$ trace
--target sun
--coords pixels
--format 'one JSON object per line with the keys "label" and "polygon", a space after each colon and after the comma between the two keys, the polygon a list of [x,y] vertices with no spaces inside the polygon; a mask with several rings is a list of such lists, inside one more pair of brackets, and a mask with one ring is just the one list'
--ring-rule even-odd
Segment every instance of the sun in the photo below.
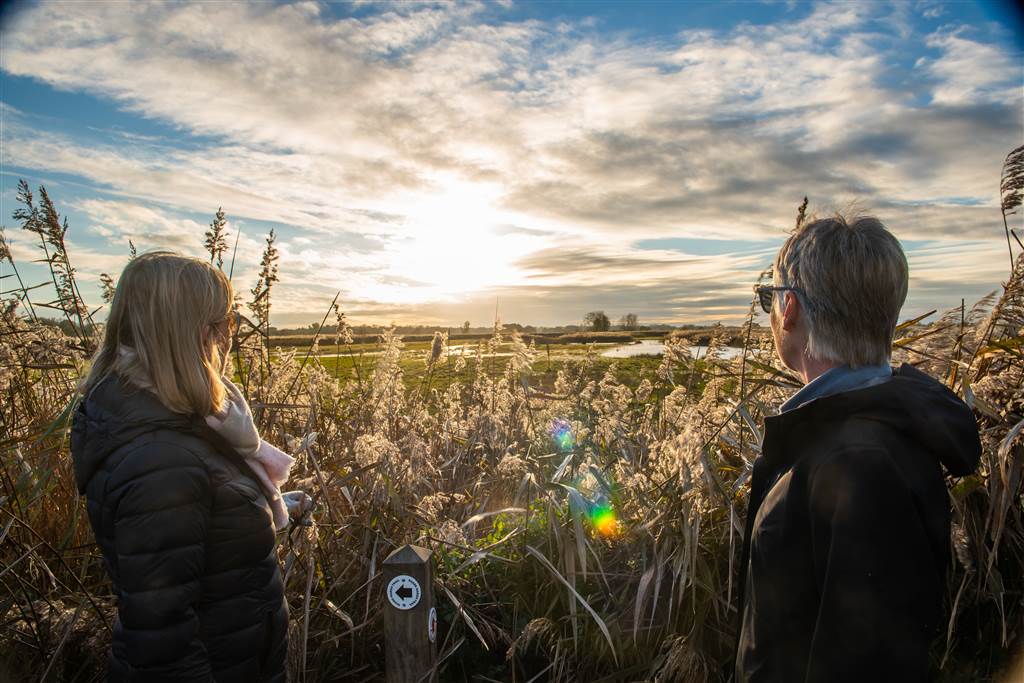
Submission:
{"label": "sun", "polygon": [[387,275],[401,283],[401,292],[391,292],[391,298],[398,294],[404,303],[453,300],[463,295],[499,287],[514,286],[525,281],[525,273],[516,265],[519,260],[539,247],[541,241],[537,236],[508,230],[516,217],[498,207],[500,195],[498,187],[450,180],[437,191],[410,202],[401,209],[408,218],[401,238],[392,243],[388,259]]}

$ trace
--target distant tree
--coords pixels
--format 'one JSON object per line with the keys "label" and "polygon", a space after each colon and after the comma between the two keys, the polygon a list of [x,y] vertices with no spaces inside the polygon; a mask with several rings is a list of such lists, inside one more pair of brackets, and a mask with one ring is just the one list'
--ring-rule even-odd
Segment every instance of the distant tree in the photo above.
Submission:
{"label": "distant tree", "polygon": [[602,331],[608,331],[610,327],[610,321],[607,315],[602,311],[593,311],[586,314],[584,321],[587,327],[588,327],[593,331],[601,332]]}
{"label": "distant tree", "polygon": [[462,329],[463,333],[468,333],[470,329],[470,321],[466,320],[462,325]]}
{"label": "distant tree", "polygon": [[638,329],[638,316],[633,313],[628,313],[620,319],[620,325],[623,330],[634,330]]}

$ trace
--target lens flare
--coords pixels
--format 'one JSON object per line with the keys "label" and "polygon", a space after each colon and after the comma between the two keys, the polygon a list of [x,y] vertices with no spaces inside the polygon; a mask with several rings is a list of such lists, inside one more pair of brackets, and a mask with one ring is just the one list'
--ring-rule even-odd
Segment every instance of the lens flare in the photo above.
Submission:
{"label": "lens flare", "polygon": [[604,536],[613,536],[617,534],[619,530],[619,524],[614,511],[610,503],[604,502],[595,505],[590,512],[589,516],[591,523],[597,532]]}
{"label": "lens flare", "polygon": [[576,443],[570,425],[566,420],[560,419],[556,419],[551,426],[550,433],[560,451],[567,451],[572,449]]}

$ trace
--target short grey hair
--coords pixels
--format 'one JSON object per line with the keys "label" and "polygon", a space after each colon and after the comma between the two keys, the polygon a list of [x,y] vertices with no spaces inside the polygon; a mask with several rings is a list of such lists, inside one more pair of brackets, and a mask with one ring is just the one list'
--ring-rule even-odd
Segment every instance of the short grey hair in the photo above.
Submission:
{"label": "short grey hair", "polygon": [[777,255],[773,270],[776,285],[798,288],[805,311],[808,334],[807,356],[819,360],[847,364],[853,367],[882,364],[889,361],[897,320],[908,290],[908,263],[900,243],[876,217],[860,215],[849,218],[837,214],[831,218],[810,220],[799,226],[790,236]]}

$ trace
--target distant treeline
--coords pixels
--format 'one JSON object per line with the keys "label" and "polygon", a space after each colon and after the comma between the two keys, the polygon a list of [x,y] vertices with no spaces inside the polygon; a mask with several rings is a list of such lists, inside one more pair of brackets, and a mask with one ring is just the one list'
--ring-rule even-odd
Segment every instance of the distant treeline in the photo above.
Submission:
{"label": "distant treeline", "polygon": [[[609,343],[626,344],[644,339],[660,338],[673,334],[686,338],[693,344],[706,346],[714,336],[719,336],[727,346],[741,346],[745,340],[739,327],[686,326],[677,328],[647,329],[628,331],[591,332],[586,331],[564,332],[520,332],[527,343],[534,343],[538,346],[568,344]],[[285,347],[309,345],[312,341],[314,331],[307,329],[271,331],[271,345]],[[471,343],[488,339],[493,335],[493,330],[477,328],[467,332],[450,329],[449,343],[466,342]],[[437,328],[425,328],[428,332],[413,331],[404,332],[402,327],[398,327],[395,332],[406,342],[424,342],[431,341]],[[363,332],[364,327],[353,328],[353,342],[357,344],[377,343],[385,328],[377,328],[371,333]],[[335,331],[325,327],[321,332],[321,344],[327,346],[332,344]],[[756,325],[753,331],[755,339],[767,333],[767,328],[757,329]],[[505,333],[511,332],[506,325]]]}
{"label": "distant treeline", "polygon": [[[452,335],[483,335],[488,336],[493,333],[493,326],[440,325],[418,324],[414,325],[394,325],[394,333],[407,338],[413,335],[432,335],[436,331],[447,331]],[[591,331],[589,327],[577,324],[558,326],[538,326],[515,323],[502,323],[503,332],[519,331],[524,334],[533,334],[552,335],[587,332]],[[707,326],[689,325],[678,326],[656,323],[638,327],[628,332],[647,332],[670,331],[676,329],[694,329]],[[393,326],[387,325],[348,325],[354,335],[379,335]],[[289,328],[270,326],[271,334],[293,335],[300,334],[310,334],[316,331],[318,325],[314,323],[303,327]],[[335,334],[336,325],[324,325],[321,334]],[[607,332],[624,331],[621,327],[614,326]]]}
{"label": "distant treeline", "polygon": [[[622,343],[643,339],[660,338],[673,333],[688,339],[694,344],[707,345],[714,335],[721,335],[728,346],[742,346],[745,341],[738,326],[683,325],[677,326],[662,324],[645,325],[630,331],[616,330],[593,332],[580,325],[571,325],[556,327],[538,327],[511,323],[503,325],[503,335],[518,330],[527,343],[534,342],[539,346],[545,344]],[[462,341],[472,342],[489,338],[493,333],[493,327],[472,327],[467,331],[462,327],[445,327],[425,325],[395,326],[395,333],[407,342],[432,341],[435,331],[448,331],[449,342]],[[298,328],[269,328],[273,346],[289,347],[310,345],[317,325]],[[350,326],[355,344],[377,343],[387,327],[374,325]],[[67,334],[72,334],[72,325],[68,321],[40,317],[39,322],[45,325],[59,328]],[[321,344],[330,345],[336,332],[336,325],[325,325],[320,332]],[[754,322],[753,331],[755,338],[767,333],[767,329]]]}

